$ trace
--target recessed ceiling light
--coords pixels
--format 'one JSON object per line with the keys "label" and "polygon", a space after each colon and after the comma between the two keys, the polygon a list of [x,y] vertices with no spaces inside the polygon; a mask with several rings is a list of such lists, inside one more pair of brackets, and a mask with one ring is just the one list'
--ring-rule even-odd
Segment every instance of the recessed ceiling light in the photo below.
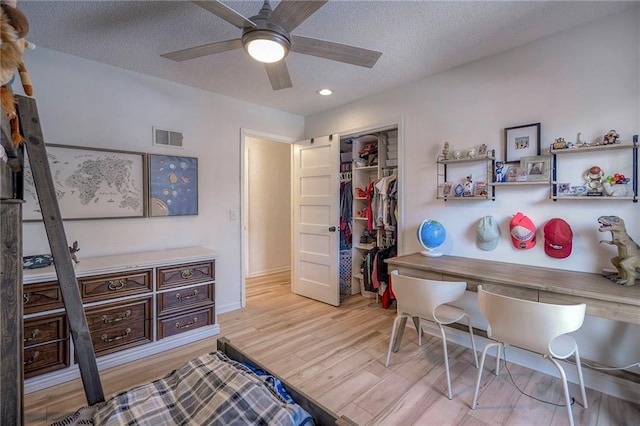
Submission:
{"label": "recessed ceiling light", "polygon": [[323,96],[328,96],[332,94],[333,92],[332,90],[328,89],[325,88],[318,91],[317,93]]}

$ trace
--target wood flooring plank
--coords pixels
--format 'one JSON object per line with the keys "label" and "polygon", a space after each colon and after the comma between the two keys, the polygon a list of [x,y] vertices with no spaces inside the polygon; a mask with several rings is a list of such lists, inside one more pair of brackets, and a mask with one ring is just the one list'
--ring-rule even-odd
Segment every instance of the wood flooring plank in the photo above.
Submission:
{"label": "wood flooring plank", "polygon": [[369,423],[373,417],[373,416],[364,410],[354,403],[350,403],[337,412],[341,416],[345,416],[354,422],[359,425],[365,425]]}

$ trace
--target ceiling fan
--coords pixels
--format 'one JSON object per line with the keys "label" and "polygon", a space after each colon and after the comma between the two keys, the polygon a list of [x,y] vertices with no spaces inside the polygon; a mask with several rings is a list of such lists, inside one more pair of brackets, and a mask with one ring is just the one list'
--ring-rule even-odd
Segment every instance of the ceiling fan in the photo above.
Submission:
{"label": "ceiling fan", "polygon": [[292,87],[290,76],[284,59],[290,51],[370,68],[374,65],[382,53],[352,46],[289,34],[328,1],[326,0],[315,1],[299,0],[282,0],[273,11],[268,0],[266,0],[257,15],[247,18],[217,0],[192,2],[237,27],[242,30],[241,38],[211,43],[164,54],[160,56],[177,61],[183,61],[243,47],[255,59],[264,63],[273,91]]}

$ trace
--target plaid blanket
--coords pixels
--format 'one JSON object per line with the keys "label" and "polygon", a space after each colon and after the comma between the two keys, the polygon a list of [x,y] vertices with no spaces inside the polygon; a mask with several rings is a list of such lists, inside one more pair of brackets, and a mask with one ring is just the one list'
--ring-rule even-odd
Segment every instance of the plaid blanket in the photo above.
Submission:
{"label": "plaid blanket", "polygon": [[[163,378],[116,395],[108,401],[93,407],[91,424],[100,425],[267,425],[287,425],[314,424],[307,412],[296,404],[287,403],[275,390],[243,365],[230,359],[223,353],[218,351],[196,358]],[[87,409],[81,409],[76,414],[76,423],[83,416],[87,416]],[[75,424],[68,419],[58,424]]]}

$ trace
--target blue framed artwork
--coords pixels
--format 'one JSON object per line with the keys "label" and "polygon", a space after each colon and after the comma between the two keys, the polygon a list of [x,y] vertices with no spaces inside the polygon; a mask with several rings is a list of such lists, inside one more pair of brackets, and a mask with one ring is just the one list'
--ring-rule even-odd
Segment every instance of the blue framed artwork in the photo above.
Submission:
{"label": "blue framed artwork", "polygon": [[149,213],[151,217],[167,216],[198,215],[198,159],[194,157],[189,157],[162,155],[150,154],[148,163],[149,173],[149,192],[150,196],[149,207]]}

